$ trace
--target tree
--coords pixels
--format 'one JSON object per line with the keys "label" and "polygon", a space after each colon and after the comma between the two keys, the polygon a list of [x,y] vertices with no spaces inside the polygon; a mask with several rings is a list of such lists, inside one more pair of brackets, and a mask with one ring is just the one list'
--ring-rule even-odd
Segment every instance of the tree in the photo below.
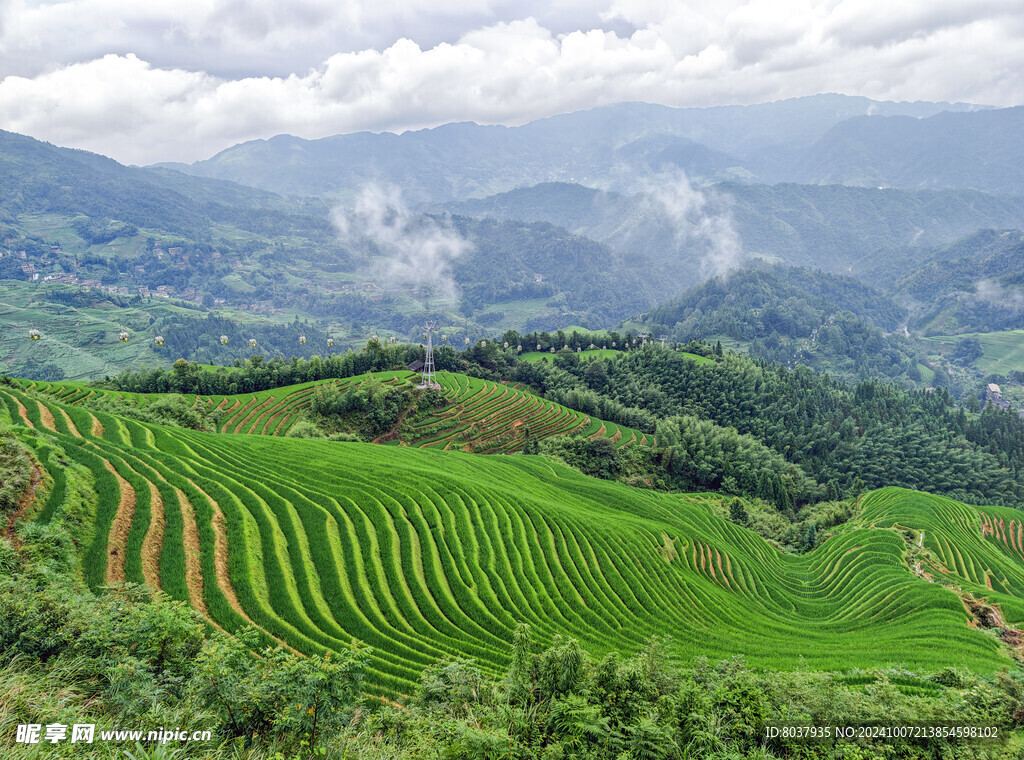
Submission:
{"label": "tree", "polygon": [[588,386],[598,391],[603,390],[607,384],[608,380],[608,375],[606,366],[603,360],[599,359],[592,359],[584,372],[584,378]]}
{"label": "tree", "polygon": [[815,523],[811,523],[808,527],[803,538],[801,545],[801,549],[804,551],[809,551],[814,549],[817,544],[817,531]]}
{"label": "tree", "polygon": [[729,512],[730,520],[735,523],[741,525],[747,525],[749,518],[748,514],[742,502],[739,498],[735,498],[730,501]]}
{"label": "tree", "polygon": [[513,634],[513,649],[510,665],[505,677],[506,696],[510,704],[519,704],[525,702],[532,687],[532,656],[530,652],[531,637],[529,624],[519,623]]}
{"label": "tree", "polygon": [[861,477],[859,476],[854,478],[848,493],[849,498],[855,501],[861,496],[865,489],[865,484]]}

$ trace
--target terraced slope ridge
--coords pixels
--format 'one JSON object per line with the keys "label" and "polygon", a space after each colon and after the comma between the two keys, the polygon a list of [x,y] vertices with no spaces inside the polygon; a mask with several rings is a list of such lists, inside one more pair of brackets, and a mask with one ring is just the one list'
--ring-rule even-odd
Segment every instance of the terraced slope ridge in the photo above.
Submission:
{"label": "terraced slope ridge", "polygon": [[1024,564],[1020,511],[972,507],[906,490],[884,489],[863,498],[861,515],[809,555],[783,555],[753,533],[716,516],[716,494],[678,495],[640,490],[588,478],[536,456],[486,457],[432,447],[418,449],[252,435],[224,435],[146,424],[59,402],[53,396],[0,386],[0,414],[35,452],[47,479],[31,518],[45,523],[61,510],[62,461],[90,472],[96,494],[95,539],[82,550],[86,579],[96,590],[121,579],[160,588],[173,598],[186,600],[226,631],[253,623],[266,637],[307,653],[344,649],[359,640],[373,647],[370,689],[387,696],[411,691],[424,667],[446,654],[473,657],[492,674],[505,668],[510,635],[519,622],[528,622],[541,643],[567,633],[595,653],[636,651],[652,634],[671,636],[671,646],[683,657],[744,655],[756,667],[837,669],[897,664],[933,671],[953,664],[990,672],[1009,662],[1010,646],[980,624],[966,597],[985,602],[1008,628],[1024,626]]}
{"label": "terraced slope ridge", "polygon": [[[617,447],[637,444],[647,446],[655,445],[653,436],[612,422],[603,421],[546,400],[520,388],[448,372],[439,372],[437,377],[447,404],[434,413],[414,419],[380,440],[412,446],[473,451],[477,453],[510,453],[520,450],[530,437],[540,439],[559,435],[578,434],[593,438],[608,437]],[[338,380],[318,382],[235,396],[194,396],[193,404],[207,411],[220,410],[219,432],[233,434],[285,435],[309,405],[318,387],[332,385],[341,390],[354,389],[373,381],[412,389],[421,377],[416,372],[376,372]],[[25,387],[47,393],[64,404],[77,404],[97,393],[114,393],[144,407],[161,394],[134,394],[97,390],[79,383],[27,383]]]}

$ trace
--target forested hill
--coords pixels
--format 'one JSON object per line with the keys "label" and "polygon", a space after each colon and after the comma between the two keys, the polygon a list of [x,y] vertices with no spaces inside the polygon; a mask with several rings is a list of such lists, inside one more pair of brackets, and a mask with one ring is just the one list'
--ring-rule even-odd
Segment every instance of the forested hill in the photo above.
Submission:
{"label": "forested hill", "polygon": [[655,335],[664,335],[681,342],[711,338],[726,338],[743,343],[752,355],[793,366],[798,363],[854,379],[889,378],[918,383],[922,379],[918,353],[912,341],[901,334],[907,319],[907,310],[882,293],[850,277],[831,275],[800,268],[775,267],[736,271],[705,282],[642,316],[640,321]]}
{"label": "forested hill", "polygon": [[[840,310],[850,312],[886,330],[895,330],[907,317],[907,311],[884,294],[852,277],[828,274],[803,268],[771,267],[755,270],[737,271],[711,280],[652,310],[645,315],[645,321],[664,326],[672,326],[694,316],[697,311],[704,315],[709,328],[717,321],[720,325],[732,312],[740,310],[764,310],[759,313],[765,330],[789,334],[794,337],[807,336],[821,323],[811,324],[809,313],[788,313],[780,306],[798,300],[819,312]],[[753,331],[745,337],[756,337],[757,325],[751,325],[746,328]],[[718,319],[710,314],[722,314]]]}
{"label": "forested hill", "polygon": [[937,252],[926,262],[896,283],[892,291],[913,306],[911,326],[928,334],[948,334],[1016,329],[1024,327],[1024,233],[1017,231],[988,231],[979,233]]}
{"label": "forested hill", "polygon": [[[715,362],[695,362],[684,354],[655,346],[620,354],[615,358],[580,362],[570,353],[551,364],[522,362],[507,371],[509,376],[539,389],[562,404],[584,410],[604,403],[604,407],[639,408],[659,419],[657,433],[659,445],[669,440],[664,426],[668,424],[682,447],[681,467],[704,468],[711,475],[705,487],[728,490],[732,487],[722,476],[727,462],[739,455],[744,443],[736,434],[748,434],[798,467],[831,492],[856,493],[863,489],[895,485],[947,495],[973,503],[1020,505],[1024,500],[1024,422],[1016,412],[987,407],[982,414],[970,417],[956,407],[944,387],[932,392],[910,390],[878,380],[851,385],[799,366],[794,370],[731,352],[720,354],[708,345],[690,344],[687,351],[707,353]],[[796,481],[784,478],[793,503],[813,500]],[[700,428],[702,419],[720,427],[717,432]]]}
{"label": "forested hill", "polygon": [[462,312],[468,317],[491,304],[500,305],[526,298],[548,298],[560,304],[560,317],[538,316],[535,324],[526,323],[526,329],[550,329],[569,323],[607,324],[616,322],[652,304],[667,291],[664,282],[649,282],[642,274],[644,260],[616,252],[604,245],[550,224],[456,217],[451,219],[452,225],[473,247],[451,264],[454,282],[461,288]]}
{"label": "forested hill", "polygon": [[223,181],[191,177],[172,171],[126,167],[106,157],[85,151],[61,148],[21,135],[0,130],[0,174],[5,178],[0,187],[0,206],[9,223],[23,213],[48,213],[77,217],[84,238],[103,242],[135,233],[132,227],[158,230],[200,241],[209,241],[218,222],[252,230],[267,226],[270,217],[281,232],[298,226],[324,230],[324,208],[317,206],[315,216],[302,213],[303,206],[273,194]]}

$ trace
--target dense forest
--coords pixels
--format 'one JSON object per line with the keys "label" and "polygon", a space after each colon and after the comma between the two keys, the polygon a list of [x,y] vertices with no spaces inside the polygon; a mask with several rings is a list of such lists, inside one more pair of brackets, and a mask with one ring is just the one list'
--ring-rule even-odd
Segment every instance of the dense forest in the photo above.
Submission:
{"label": "dense forest", "polygon": [[742,342],[753,356],[791,366],[801,364],[856,380],[887,378],[911,384],[920,383],[922,356],[912,340],[901,333],[908,317],[907,310],[875,289],[855,279],[796,268],[770,267],[742,270],[712,279],[640,317],[643,325],[656,335],[666,334],[681,342],[719,337]]}
{"label": "dense forest", "polygon": [[[851,385],[799,366],[794,369],[726,352],[712,365],[697,363],[676,353],[652,347],[607,361],[600,359],[574,365],[570,356],[557,365],[519,363],[509,372],[513,378],[552,394],[571,407],[570,389],[605,397],[625,407],[641,408],[661,421],[680,415],[705,420],[750,436],[799,467],[818,483],[839,492],[897,484],[977,503],[1020,504],[1024,498],[1020,475],[1024,468],[1017,441],[1024,432],[1024,422],[1016,412],[987,408],[982,415],[969,418],[942,387],[934,392],[908,390],[883,381],[867,381]],[[714,356],[713,347],[696,344],[687,348]],[[605,378],[596,380],[593,362],[603,362]],[[788,495],[795,501],[808,499],[798,491]]]}

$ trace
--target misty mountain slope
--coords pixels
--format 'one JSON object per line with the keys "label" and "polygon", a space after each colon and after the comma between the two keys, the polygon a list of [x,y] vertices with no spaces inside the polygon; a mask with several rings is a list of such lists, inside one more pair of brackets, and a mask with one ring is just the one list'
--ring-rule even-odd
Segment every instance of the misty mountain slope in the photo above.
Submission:
{"label": "misty mountain slope", "polygon": [[209,219],[192,198],[149,181],[141,171],[125,167],[110,159],[83,151],[62,149],[29,137],[0,130],[0,207],[9,214],[45,212],[80,214],[96,219],[111,219],[138,226],[158,226],[170,231],[203,237],[209,234]]}
{"label": "misty mountain slope", "polygon": [[926,103],[886,103],[838,95],[822,95],[751,106],[677,109],[642,103],[617,104],[538,120],[519,127],[482,126],[467,122],[400,134],[362,132],[311,140],[285,135],[238,144],[194,165],[164,164],[194,175],[221,178],[284,194],[350,198],[357,187],[369,182],[400,184],[410,204],[426,204],[483,196],[541,182],[563,181],[587,184],[631,183],[637,175],[646,176],[672,166],[702,180],[757,179],[746,158],[799,149],[814,142],[842,120],[871,113],[918,116],[977,108],[962,104]]}
{"label": "misty mountain slope", "polygon": [[940,113],[921,120],[904,116],[876,117],[860,116],[837,124],[803,154],[795,164],[769,173],[778,180],[817,184],[845,184],[876,187],[972,189],[1011,195],[1024,195],[1024,146],[1020,138],[1024,131],[1024,106],[967,113]]}
{"label": "misty mountain slope", "polygon": [[794,146],[809,145],[824,135],[830,128],[847,119],[869,115],[922,118],[948,111],[954,112],[971,111],[987,107],[961,103],[948,103],[875,101],[867,98],[830,93],[750,105],[717,106],[701,108],[672,108],[655,104],[635,103],[618,104],[537,120],[519,128],[532,134],[546,134],[553,129],[578,141],[581,134],[594,135],[599,142],[622,145],[653,135],[671,135],[704,145],[713,151],[735,155],[744,158],[758,154],[760,150],[784,144]]}
{"label": "misty mountain slope", "polygon": [[[595,325],[613,324],[655,303],[666,295],[666,283],[648,278],[643,260],[622,255],[595,241],[569,233],[551,224],[453,218],[453,225],[473,246],[468,252],[451,263],[452,277],[461,290],[463,304],[476,308],[530,298],[548,298],[553,304],[564,303],[562,325],[582,321]],[[530,326],[545,329],[558,326],[558,321],[547,320]]]}
{"label": "misty mountain slope", "polygon": [[890,261],[892,252],[913,252],[904,264],[906,272],[918,264],[923,251],[953,242],[982,228],[1024,228],[1024,199],[970,191],[911,191],[837,186],[720,184],[711,188],[693,189],[678,178],[670,182],[650,182],[646,192],[631,195],[597,190],[566,183],[545,183],[480,199],[444,204],[450,212],[478,217],[550,222],[603,242],[620,252],[644,255],[655,263],[663,260],[700,262],[700,255],[679,256],[681,248],[692,249],[706,219],[716,220],[721,230],[732,230],[745,254],[755,254],[803,266],[813,266],[832,271],[866,272],[881,260]]}
{"label": "misty mountain slope", "polygon": [[714,188],[733,200],[732,215],[736,230],[748,250],[782,258],[790,263],[858,274],[899,252],[913,253],[948,244],[983,228],[1024,228],[1024,198],[997,195],[967,190],[907,190],[787,184],[769,186],[732,184]]}
{"label": "misty mountain slope", "polygon": [[989,230],[970,237],[934,254],[931,258],[895,284],[892,290],[893,295],[908,304],[912,311],[911,327],[931,335],[997,331],[1024,328],[1024,234],[1019,231],[995,231]]}
{"label": "misty mountain slope", "polygon": [[[399,185],[411,201],[485,194],[501,188],[502,182],[520,183],[534,175],[520,167],[520,157],[532,151],[528,139],[504,127],[481,127],[474,124],[450,124],[431,130],[396,134],[364,132],[307,140],[287,135],[235,145],[208,160],[189,165],[171,164],[165,165],[194,175],[220,178],[287,195],[351,198],[358,187],[370,183]],[[537,155],[535,163],[547,160]]]}
{"label": "misty mountain slope", "polygon": [[213,223],[223,223],[245,229],[269,228],[271,219],[283,223],[286,229],[325,232],[329,207],[319,201],[293,202],[274,194],[226,181],[192,176],[168,169],[144,169],[124,166],[111,159],[85,151],[60,148],[22,135],[0,131],[0,208],[13,222],[19,214],[50,213],[70,217],[83,216],[89,218],[82,223],[94,229],[120,224],[186,236],[194,240],[209,240]]}

